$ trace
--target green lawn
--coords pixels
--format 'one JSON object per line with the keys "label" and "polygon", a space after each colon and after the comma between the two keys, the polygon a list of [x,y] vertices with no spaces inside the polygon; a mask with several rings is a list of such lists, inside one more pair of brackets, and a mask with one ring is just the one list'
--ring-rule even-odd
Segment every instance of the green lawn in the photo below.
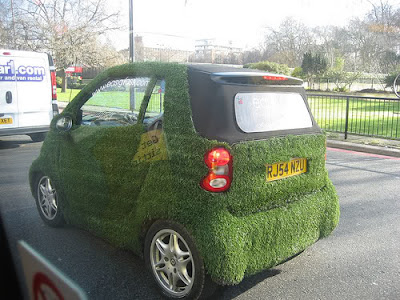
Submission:
{"label": "green lawn", "polygon": [[[130,109],[130,93],[122,91],[114,91],[106,92],[102,91],[93,95],[92,98],[87,101],[86,105],[107,107],[123,109]],[[65,102],[69,102],[81,91],[77,89],[68,89],[65,93],[61,93],[61,89],[57,89],[57,95],[58,101]],[[153,93],[151,98],[149,104],[151,111],[158,112],[160,111],[160,103],[162,106],[163,98],[160,99],[160,94],[156,93]],[[133,110],[139,111],[140,107],[144,94],[144,92],[135,92],[135,109]]]}
{"label": "green lawn", "polygon": [[65,102],[69,102],[81,91],[78,89],[67,89],[65,93],[63,93],[61,92],[61,88],[57,88],[57,97],[58,101]]}
{"label": "green lawn", "polygon": [[[113,91],[111,92],[105,92],[97,93],[85,104],[95,106],[109,107],[130,110],[130,94],[128,90],[127,92],[121,91]],[[163,98],[157,93],[153,93],[150,99],[149,103],[149,107],[151,111],[160,112],[160,103],[162,106]],[[139,111],[144,96],[144,92],[135,92],[135,106],[134,110]]]}
{"label": "green lawn", "polygon": [[[400,139],[400,101],[396,100],[381,100],[373,98],[350,98],[349,103],[349,111],[348,132],[351,133],[363,135],[378,136],[396,139]],[[319,97],[309,94],[308,98],[311,110],[320,127],[328,131],[345,132],[346,112],[347,101],[345,97],[325,96]]]}

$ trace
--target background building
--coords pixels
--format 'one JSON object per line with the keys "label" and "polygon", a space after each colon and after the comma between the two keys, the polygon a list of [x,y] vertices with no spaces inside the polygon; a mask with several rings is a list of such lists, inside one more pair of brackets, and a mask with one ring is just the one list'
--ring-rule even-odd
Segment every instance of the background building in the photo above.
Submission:
{"label": "background building", "polygon": [[[193,48],[193,42],[184,37],[152,33],[148,33],[135,36],[135,61],[151,61],[174,62],[188,62],[190,57],[194,53]],[[129,50],[127,49],[121,51],[128,61],[129,59]]]}
{"label": "background building", "polygon": [[195,54],[191,57],[191,61],[197,62],[212,63],[239,64],[243,64],[243,49],[239,47],[233,45],[232,41],[223,41],[213,38],[211,39],[201,39],[195,41]]}

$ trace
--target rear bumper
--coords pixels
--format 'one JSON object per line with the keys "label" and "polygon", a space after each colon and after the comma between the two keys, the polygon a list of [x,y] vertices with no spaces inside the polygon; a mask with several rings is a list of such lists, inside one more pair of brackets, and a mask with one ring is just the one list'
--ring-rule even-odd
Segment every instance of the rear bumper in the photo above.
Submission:
{"label": "rear bumper", "polygon": [[49,126],[37,126],[33,127],[24,127],[14,128],[0,129],[0,136],[20,135],[22,135],[34,133],[41,133],[48,132],[50,128]]}
{"label": "rear bumper", "polygon": [[306,196],[302,199],[283,207],[242,217],[236,217],[226,211],[219,214],[218,219],[210,223],[208,239],[202,241],[201,249],[207,269],[213,280],[221,284],[237,284],[247,275],[251,275],[265,269],[270,268],[286,260],[314,243],[319,239],[330,234],[337,225],[339,218],[339,204],[335,189],[330,182],[329,185],[317,192]]}

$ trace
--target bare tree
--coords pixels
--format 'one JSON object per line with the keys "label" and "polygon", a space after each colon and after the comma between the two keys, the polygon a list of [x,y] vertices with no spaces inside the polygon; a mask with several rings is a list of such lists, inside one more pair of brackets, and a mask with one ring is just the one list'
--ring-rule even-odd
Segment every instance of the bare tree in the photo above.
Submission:
{"label": "bare tree", "polygon": [[9,48],[15,48],[15,7],[19,5],[22,0],[0,0],[0,47]]}
{"label": "bare tree", "polygon": [[103,46],[100,40],[108,32],[120,28],[118,21],[119,12],[109,12],[104,0],[23,0],[14,7],[14,48],[21,49],[49,51],[55,59],[57,69],[60,70],[63,78],[63,89],[66,85],[65,78],[65,69],[70,66],[78,63],[93,66],[101,66],[111,59],[116,52],[112,53],[109,46]]}
{"label": "bare tree", "polygon": [[337,58],[344,59],[344,72],[391,73],[398,65],[398,55],[400,51],[400,8],[384,0],[371,1],[371,11],[362,18],[353,19],[345,26],[341,27],[333,26],[308,28],[301,23],[290,18],[281,23],[278,29],[270,29],[266,36],[262,55],[262,59],[282,63],[286,63],[292,67],[300,66],[302,55],[308,51],[323,53],[328,60],[329,67],[333,68]]}
{"label": "bare tree", "polygon": [[262,51],[262,50],[255,48],[253,48],[253,49],[245,51],[243,54],[243,64],[254,63],[259,62],[263,60]]}
{"label": "bare tree", "polygon": [[282,22],[277,30],[273,29],[269,29],[269,33],[265,36],[265,52],[267,59],[275,62],[288,64],[291,68],[300,65],[305,52],[312,50],[315,44],[315,40],[309,29],[303,24],[291,18],[287,18]]}
{"label": "bare tree", "polygon": [[395,7],[387,1],[380,0],[376,2],[369,1],[372,7],[371,11],[367,15],[365,19],[369,30],[374,36],[378,47],[377,47],[375,55],[378,59],[379,63],[377,67],[383,72],[388,73],[393,71],[392,64],[388,63],[389,54],[393,57],[393,54],[400,52],[400,7]]}

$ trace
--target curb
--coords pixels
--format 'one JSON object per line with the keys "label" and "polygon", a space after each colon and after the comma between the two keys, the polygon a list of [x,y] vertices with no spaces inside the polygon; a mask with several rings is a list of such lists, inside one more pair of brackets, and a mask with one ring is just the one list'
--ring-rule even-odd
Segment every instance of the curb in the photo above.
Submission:
{"label": "curb", "polygon": [[348,150],[360,152],[371,153],[380,155],[396,157],[400,157],[400,150],[392,148],[377,146],[366,145],[340,141],[334,140],[328,140],[327,142],[327,146],[333,148],[343,149]]}

